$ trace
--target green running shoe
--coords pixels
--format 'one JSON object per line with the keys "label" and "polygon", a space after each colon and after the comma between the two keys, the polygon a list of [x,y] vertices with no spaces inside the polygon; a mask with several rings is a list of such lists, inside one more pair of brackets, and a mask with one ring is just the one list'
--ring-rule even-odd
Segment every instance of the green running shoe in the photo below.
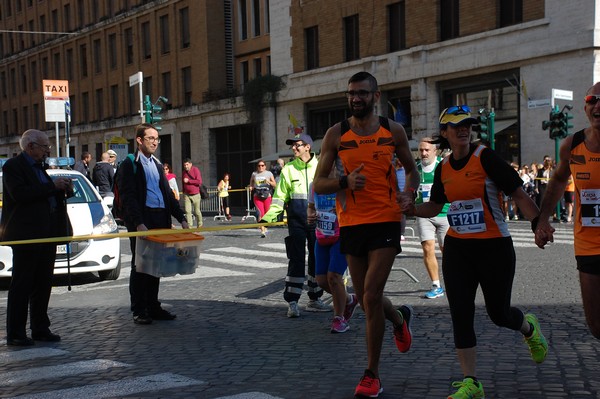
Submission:
{"label": "green running shoe", "polygon": [[548,348],[547,340],[542,333],[539,324],[537,317],[533,314],[526,314],[525,318],[533,327],[533,334],[529,337],[523,337],[528,346],[532,359],[538,364],[543,362],[547,356]]}
{"label": "green running shoe", "polygon": [[466,378],[462,381],[457,381],[452,383],[452,386],[459,389],[453,394],[449,396],[448,395],[448,399],[484,399],[484,392],[482,384],[478,381],[476,382],[471,378]]}

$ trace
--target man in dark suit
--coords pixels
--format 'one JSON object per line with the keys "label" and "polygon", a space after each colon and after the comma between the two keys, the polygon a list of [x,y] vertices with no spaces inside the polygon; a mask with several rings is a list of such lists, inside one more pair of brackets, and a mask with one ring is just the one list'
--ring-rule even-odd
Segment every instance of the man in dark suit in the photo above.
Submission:
{"label": "man in dark suit", "polygon": [[[3,167],[3,209],[0,221],[1,241],[11,241],[68,236],[72,234],[66,211],[66,198],[73,195],[71,179],[59,177],[53,181],[44,170],[43,162],[50,153],[49,139],[44,132],[36,130],[27,130],[20,139],[21,154],[7,161]],[[13,267],[7,305],[7,345],[28,346],[34,344],[34,340],[45,341],[60,341],[60,336],[50,331],[50,321],[47,314],[56,252],[56,243],[44,243],[40,244],[12,245],[13,259]],[[27,315],[29,305],[31,310],[30,319],[32,338],[26,336]]]}
{"label": "man in dark suit", "polygon": [[[162,164],[154,155],[160,141],[157,131],[152,124],[144,123],[135,127],[138,149],[134,155],[133,161],[128,157],[120,164],[116,177],[123,209],[125,225],[129,231],[145,231],[151,229],[172,228],[171,216],[175,217],[182,225],[184,229],[188,228],[184,214],[175,198],[164,173]],[[131,236],[130,240],[132,256],[130,282],[131,306],[133,313],[133,321],[137,324],[151,324],[153,320],[173,320],[176,316],[161,307],[158,297],[160,278],[136,270],[136,238]]]}
{"label": "man in dark suit", "polygon": [[74,171],[75,170],[83,174],[88,180],[92,181],[92,178],[90,174],[89,164],[90,164],[92,157],[90,153],[86,151],[84,152],[83,152],[81,156],[81,160],[75,163],[74,167]]}

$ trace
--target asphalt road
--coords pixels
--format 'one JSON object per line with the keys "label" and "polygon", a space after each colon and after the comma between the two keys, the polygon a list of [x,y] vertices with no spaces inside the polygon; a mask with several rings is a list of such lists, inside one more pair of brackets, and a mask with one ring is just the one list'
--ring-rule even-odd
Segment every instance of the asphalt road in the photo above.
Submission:
{"label": "asphalt road", "polygon": [[[160,297],[165,307],[179,316],[175,321],[154,323],[148,326],[134,325],[129,308],[128,280],[130,259],[128,241],[123,240],[123,270],[119,280],[102,282],[92,274],[74,276],[70,292],[63,277],[56,279],[50,306],[53,331],[63,336],[62,342],[25,348],[7,347],[0,337],[0,397],[39,398],[222,398],[239,399],[350,398],[366,364],[364,313],[359,310],[351,321],[351,330],[343,334],[329,334],[331,313],[311,313],[304,311],[305,295],[301,298],[301,318],[288,320],[281,292],[287,264],[283,242],[286,228],[271,228],[267,238],[261,239],[257,229],[206,232],[197,273],[162,279]],[[572,247],[572,226],[558,225],[557,241],[543,251],[534,246],[528,222],[509,222],[517,253],[518,269],[514,284],[513,304],[528,312],[536,313],[550,345],[549,355],[543,364],[537,365],[532,361],[519,333],[496,327],[487,317],[481,295],[477,296],[478,374],[488,398],[600,398],[600,343],[588,332],[583,315]],[[385,291],[395,305],[411,304],[415,311],[413,348],[406,354],[398,353],[393,343],[391,324],[387,326],[380,367],[384,398],[444,398],[452,392],[451,382],[462,378],[453,347],[451,326],[445,297],[432,300],[421,298],[430,285],[422,262],[420,245],[409,229],[402,254],[398,256]],[[0,291],[0,320],[5,321],[7,289],[5,285]],[[218,224],[207,218],[206,225]]]}

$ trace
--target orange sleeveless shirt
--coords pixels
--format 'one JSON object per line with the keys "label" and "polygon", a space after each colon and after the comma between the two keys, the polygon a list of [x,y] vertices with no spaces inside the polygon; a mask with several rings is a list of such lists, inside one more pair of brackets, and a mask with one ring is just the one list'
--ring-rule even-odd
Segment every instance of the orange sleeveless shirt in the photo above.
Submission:
{"label": "orange sleeveless shirt", "polygon": [[467,238],[482,239],[504,237],[510,236],[501,208],[502,200],[501,193],[498,188],[488,176],[482,165],[480,156],[485,147],[478,145],[465,166],[457,171],[450,164],[450,155],[446,156],[441,164],[441,178],[446,197],[450,203],[447,213],[447,217],[450,225],[447,235],[458,238]]}
{"label": "orange sleeveless shirt", "polygon": [[570,168],[575,185],[575,197],[577,202],[575,218],[574,235],[574,249],[575,255],[583,256],[600,255],[600,153],[594,153],[588,150],[584,142],[585,136],[583,131],[578,131],[573,137],[570,162]]}
{"label": "orange sleeveless shirt", "polygon": [[364,163],[361,173],[366,176],[366,182],[363,190],[355,191],[348,189],[339,191],[336,198],[336,207],[339,217],[340,226],[349,226],[365,224],[391,222],[400,222],[402,214],[396,200],[396,193],[398,189],[395,171],[392,160],[395,152],[395,145],[388,121],[380,116],[380,128],[374,133],[367,136],[358,135],[350,129],[348,124],[342,123],[342,129],[338,154],[337,167],[341,175],[347,175]]}

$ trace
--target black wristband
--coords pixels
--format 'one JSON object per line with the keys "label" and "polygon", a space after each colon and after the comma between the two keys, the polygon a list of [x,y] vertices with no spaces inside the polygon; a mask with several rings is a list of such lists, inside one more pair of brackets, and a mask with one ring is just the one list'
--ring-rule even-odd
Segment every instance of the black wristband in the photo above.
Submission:
{"label": "black wristband", "polygon": [[539,216],[537,216],[533,218],[531,222],[531,228],[534,234],[536,231],[536,230],[539,220]]}
{"label": "black wristband", "polygon": [[347,189],[348,187],[348,178],[346,175],[339,177],[339,181],[340,189]]}

